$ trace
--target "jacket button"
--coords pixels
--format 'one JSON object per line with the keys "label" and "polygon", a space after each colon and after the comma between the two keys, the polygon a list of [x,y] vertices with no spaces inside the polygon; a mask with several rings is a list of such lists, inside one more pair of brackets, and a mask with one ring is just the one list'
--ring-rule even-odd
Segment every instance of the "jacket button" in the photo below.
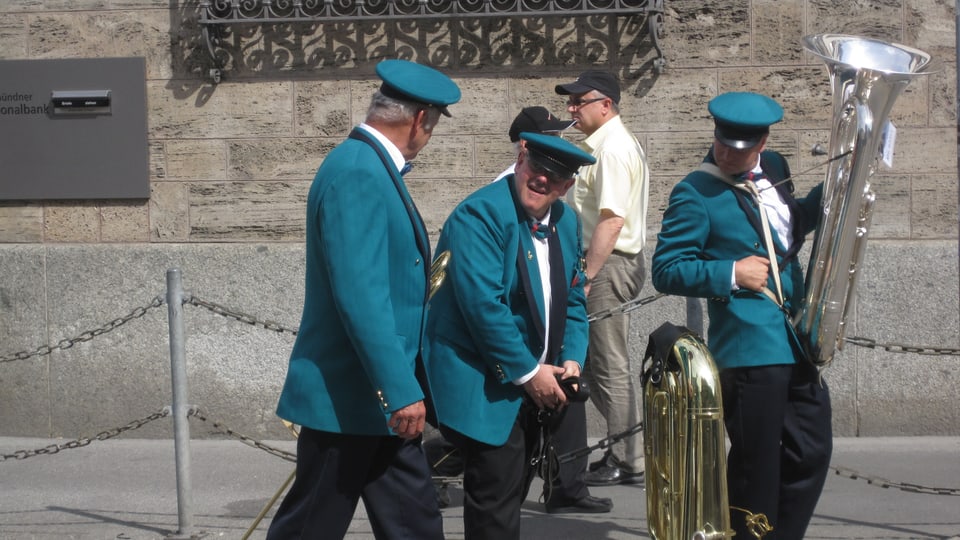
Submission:
{"label": "jacket button", "polygon": [[377,393],[378,398],[380,401],[383,409],[387,409],[388,408],[388,404],[384,397],[382,390],[378,390]]}
{"label": "jacket button", "polygon": [[760,248],[760,244],[758,243],[754,243],[754,246],[752,246],[756,249],[759,249]]}

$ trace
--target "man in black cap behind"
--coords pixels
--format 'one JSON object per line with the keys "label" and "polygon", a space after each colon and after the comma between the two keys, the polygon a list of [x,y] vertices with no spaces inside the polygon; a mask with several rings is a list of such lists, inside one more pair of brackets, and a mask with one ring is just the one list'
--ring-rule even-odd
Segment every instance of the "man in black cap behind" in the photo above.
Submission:
{"label": "man in black cap behind", "polygon": [[460,100],[460,89],[447,76],[431,68],[402,60],[385,60],[376,66],[383,85],[373,96],[365,121],[324,158],[309,192],[306,211],[306,276],[304,310],[277,410],[279,416],[301,426],[297,447],[296,479],[272,521],[267,539],[344,538],[359,500],[363,500],[376,539],[442,540],[444,535],[435,490],[420,442],[427,414],[425,395],[416,375],[423,335],[431,256],[428,234],[402,179],[403,166],[426,146],[441,115],[450,115],[447,106]]}
{"label": "man in black cap behind", "polygon": [[542,410],[561,411],[569,401],[559,381],[579,376],[586,351],[588,332],[583,285],[579,225],[575,213],[559,199],[574,183],[573,177],[579,167],[595,159],[562,138],[522,132],[523,148],[518,154],[515,173],[480,188],[458,205],[444,223],[436,250],[451,252],[443,285],[429,301],[424,355],[427,375],[443,436],[457,447],[464,462],[464,525],[466,540],[520,540],[520,511],[534,473],[531,462],[541,432],[538,420]]}
{"label": "man in black cap behind", "polygon": [[[580,146],[597,158],[597,164],[582,168],[567,200],[583,220],[589,314],[619,308],[623,303],[639,297],[645,278],[643,248],[645,243],[649,174],[644,152],[639,143],[622,122],[619,107],[621,94],[619,81],[614,74],[606,71],[591,70],[583,72],[573,83],[556,85],[555,93],[568,96],[567,109],[576,123],[575,127],[587,136]],[[630,317],[627,313],[592,321],[590,328],[590,348],[585,373],[591,388],[591,400],[606,421],[608,437],[636,427],[641,421],[642,400],[636,386],[638,375],[633,368],[628,349]],[[603,459],[591,465],[585,483],[594,486],[642,483],[644,467],[642,434],[637,432],[610,446]]]}
{"label": "man in black cap behind", "polygon": [[[562,136],[562,132],[572,126],[575,122],[571,120],[562,120],[543,107],[539,106],[524,107],[514,119],[508,131],[509,140],[513,143],[515,156],[521,151],[523,143],[520,138],[521,132],[538,133],[547,135]],[[514,172],[516,163],[513,163],[493,180],[497,181]]]}

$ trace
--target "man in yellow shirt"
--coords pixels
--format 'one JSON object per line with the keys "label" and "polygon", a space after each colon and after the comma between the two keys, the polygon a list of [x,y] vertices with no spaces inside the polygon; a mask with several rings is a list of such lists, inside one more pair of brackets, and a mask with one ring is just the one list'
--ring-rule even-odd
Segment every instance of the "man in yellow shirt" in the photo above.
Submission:
{"label": "man in yellow shirt", "polygon": [[[614,308],[639,296],[645,277],[645,266],[642,251],[645,241],[649,175],[644,153],[639,143],[622,122],[619,111],[620,85],[615,75],[605,71],[584,71],[574,82],[555,86],[557,94],[569,96],[567,106],[576,128],[587,136],[581,146],[598,160],[595,164],[581,168],[574,187],[567,195],[567,202],[582,216],[587,279],[588,313]],[[585,374],[591,386],[591,399],[607,422],[607,435],[614,435],[636,426],[642,419],[640,394],[636,389],[636,374],[631,371],[628,351],[629,315],[622,314],[590,323],[590,342]],[[586,477],[587,485],[608,485],[642,483],[644,470],[642,434],[636,433],[611,446],[604,459],[591,465]]]}

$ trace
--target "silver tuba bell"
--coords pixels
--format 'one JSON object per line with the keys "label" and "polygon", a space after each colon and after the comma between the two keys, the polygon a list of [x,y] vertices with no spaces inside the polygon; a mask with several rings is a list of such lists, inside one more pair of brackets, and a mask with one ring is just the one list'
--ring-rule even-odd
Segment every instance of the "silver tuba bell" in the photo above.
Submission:
{"label": "silver tuba bell", "polygon": [[807,292],[794,324],[808,358],[821,369],[832,363],[835,350],[842,350],[848,309],[854,302],[859,268],[865,252],[867,235],[876,195],[870,190],[869,179],[875,172],[888,116],[895,101],[913,78],[928,73],[931,57],[926,53],[906,46],[860,37],[832,34],[806,36],[803,40],[804,48],[825,62],[832,85],[834,122],[830,140],[829,155],[831,159],[824,182],[820,216],[806,279]]}

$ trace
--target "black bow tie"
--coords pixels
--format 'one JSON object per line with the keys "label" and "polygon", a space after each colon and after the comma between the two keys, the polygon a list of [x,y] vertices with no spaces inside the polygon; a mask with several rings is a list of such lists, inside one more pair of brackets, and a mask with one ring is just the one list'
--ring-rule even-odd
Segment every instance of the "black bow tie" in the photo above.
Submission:
{"label": "black bow tie", "polygon": [[537,238],[543,240],[550,238],[552,234],[552,229],[548,223],[542,223],[532,220],[529,222],[532,234]]}
{"label": "black bow tie", "polygon": [[762,172],[758,173],[752,172],[754,171],[750,171],[740,175],[739,179],[746,181],[751,181],[755,182],[768,177]]}

